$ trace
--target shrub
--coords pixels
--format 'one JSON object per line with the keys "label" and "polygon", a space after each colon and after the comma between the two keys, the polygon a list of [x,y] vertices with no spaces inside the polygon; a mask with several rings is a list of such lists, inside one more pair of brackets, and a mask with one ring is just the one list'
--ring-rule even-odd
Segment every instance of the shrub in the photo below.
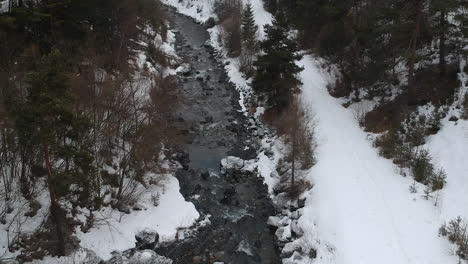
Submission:
{"label": "shrub", "polygon": [[242,47],[241,32],[242,14],[242,10],[243,6],[241,0],[219,0],[214,3],[213,8],[214,13],[218,16],[222,29],[221,33],[221,37],[228,51],[228,55],[232,57],[238,57],[241,53]]}
{"label": "shrub", "polygon": [[459,257],[466,260],[468,259],[468,240],[467,227],[468,223],[459,216],[456,219],[452,220],[447,224],[444,223],[439,230],[439,235],[447,237],[449,241],[458,246],[458,248],[456,252]]}
{"label": "shrub", "polygon": [[427,150],[423,149],[419,151],[418,151],[413,159],[411,163],[411,169],[414,179],[419,182],[425,184],[427,184],[429,179],[434,175],[434,167],[432,163],[431,164],[432,158]]}
{"label": "shrub", "polygon": [[403,145],[403,141],[398,131],[394,129],[392,129],[386,133],[376,138],[375,143],[374,141],[375,146],[379,148],[379,154],[386,158],[391,159],[396,157],[397,155],[397,150],[398,146],[402,146]]}
{"label": "shrub", "polygon": [[446,182],[447,175],[444,169],[442,168],[440,168],[436,173],[432,175],[430,179],[430,184],[433,192],[441,189],[445,186]]}

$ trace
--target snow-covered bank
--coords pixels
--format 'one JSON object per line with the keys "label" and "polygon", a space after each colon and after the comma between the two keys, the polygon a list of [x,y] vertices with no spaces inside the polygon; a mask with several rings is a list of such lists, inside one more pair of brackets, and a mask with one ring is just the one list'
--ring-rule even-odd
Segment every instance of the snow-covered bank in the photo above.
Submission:
{"label": "snow-covered bank", "polygon": [[327,75],[321,71],[318,61],[307,55],[299,64],[305,68],[301,75],[304,84],[302,95],[304,104],[313,111],[317,119],[318,149],[317,164],[312,170],[309,176],[315,187],[310,193],[302,216],[299,221],[300,225],[316,243],[322,245],[318,250],[318,263],[328,263],[347,264],[358,263],[362,264],[387,263],[391,264],[416,263],[425,264],[456,263],[457,259],[451,251],[449,243],[437,235],[438,229],[443,222],[438,211],[431,203],[424,200],[421,192],[412,195],[407,188],[412,184],[412,179],[401,177],[392,162],[381,157],[366,138],[366,133],[362,131],[351,112],[343,107],[338,100],[330,96],[326,88],[327,82]]}
{"label": "snow-covered bank", "polygon": [[[128,215],[119,212],[110,208],[105,208],[95,214],[98,218],[102,219],[101,222],[86,233],[77,230],[78,237],[81,241],[80,245],[85,248],[95,251],[98,256],[105,260],[110,259],[112,250],[122,251],[135,247],[135,234],[140,231],[146,228],[153,229],[159,233],[161,242],[175,240],[179,228],[188,228],[199,218],[199,214],[192,203],[186,201],[179,191],[179,183],[177,179],[171,175],[166,175],[159,186],[153,186],[144,193],[140,198],[138,204],[144,208],[140,211],[135,211]],[[155,207],[153,199],[155,194],[159,194],[159,204]]]}

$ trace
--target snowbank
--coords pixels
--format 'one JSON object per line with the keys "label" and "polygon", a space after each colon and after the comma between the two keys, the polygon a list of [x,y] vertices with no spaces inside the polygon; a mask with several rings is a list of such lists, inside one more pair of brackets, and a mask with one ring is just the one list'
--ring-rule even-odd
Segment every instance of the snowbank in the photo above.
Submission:
{"label": "snowbank", "polygon": [[[111,252],[116,250],[121,251],[131,248],[135,246],[135,234],[140,231],[146,228],[150,228],[155,230],[159,233],[161,241],[175,240],[178,228],[188,228],[199,218],[199,214],[192,203],[186,201],[179,191],[179,181],[174,177],[169,175],[161,186],[154,186],[145,193],[139,200],[139,204],[143,205],[147,209],[140,211],[134,211],[128,215],[119,212],[110,208],[105,208],[95,215],[102,219],[102,224],[94,227],[86,234],[77,229],[77,236],[81,240],[80,245],[85,248],[95,251],[99,257],[105,260],[111,258]],[[160,193],[159,206],[153,206],[152,196],[156,193]]]}

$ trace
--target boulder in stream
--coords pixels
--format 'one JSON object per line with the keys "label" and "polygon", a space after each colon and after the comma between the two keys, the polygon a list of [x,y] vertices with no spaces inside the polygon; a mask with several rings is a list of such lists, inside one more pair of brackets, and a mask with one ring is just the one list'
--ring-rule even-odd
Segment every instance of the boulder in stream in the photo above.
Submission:
{"label": "boulder in stream", "polygon": [[136,248],[141,249],[154,249],[159,241],[159,234],[154,230],[147,228],[140,231],[135,235],[136,243]]}

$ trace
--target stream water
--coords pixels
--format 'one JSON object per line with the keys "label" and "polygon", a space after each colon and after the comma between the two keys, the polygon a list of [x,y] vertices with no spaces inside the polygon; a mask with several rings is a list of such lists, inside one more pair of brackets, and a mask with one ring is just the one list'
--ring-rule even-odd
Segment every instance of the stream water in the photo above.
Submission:
{"label": "stream water", "polygon": [[276,213],[268,196],[267,189],[262,180],[253,173],[243,173],[239,171],[232,171],[226,174],[221,172],[220,160],[229,155],[236,156],[246,160],[255,158],[258,141],[247,129],[247,119],[240,111],[237,92],[229,81],[223,66],[214,54],[213,49],[206,43],[210,36],[203,25],[197,23],[192,19],[177,13],[170,9],[171,26],[176,33],[177,44],[176,48],[179,55],[184,57],[192,70],[179,74],[178,79],[180,92],[183,99],[177,114],[180,128],[186,135],[179,158],[184,168],[178,171],[177,176],[181,185],[181,191],[185,198],[194,203],[202,218],[210,221],[201,221],[193,228],[185,234],[185,238],[175,242],[162,245],[156,249],[157,253],[170,258],[176,263],[211,263],[220,262],[237,264],[260,263],[281,263],[275,240],[274,232],[267,224],[268,217]]}

